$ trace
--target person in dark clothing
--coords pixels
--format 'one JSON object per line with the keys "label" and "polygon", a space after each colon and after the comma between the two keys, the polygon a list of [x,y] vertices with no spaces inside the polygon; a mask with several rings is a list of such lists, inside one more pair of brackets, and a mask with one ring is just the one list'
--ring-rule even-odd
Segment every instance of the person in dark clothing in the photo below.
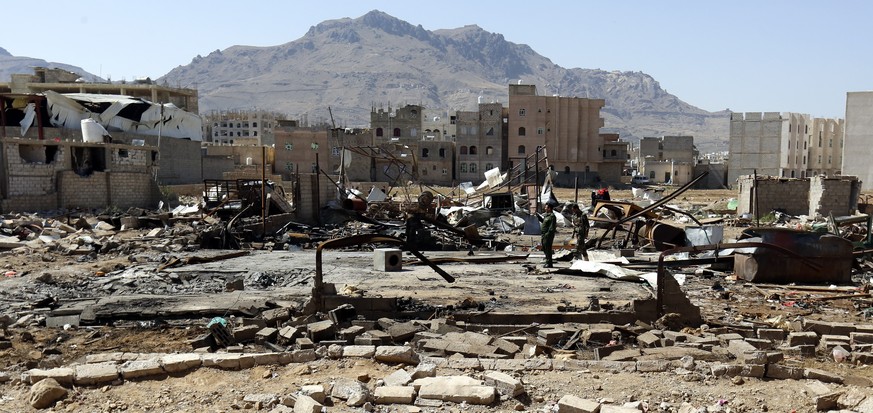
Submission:
{"label": "person in dark clothing", "polygon": [[577,204],[572,204],[570,210],[572,214],[571,217],[574,228],[574,234],[576,238],[576,242],[575,255],[577,259],[589,260],[586,246],[586,242],[590,228],[590,224],[586,213],[581,210]]}
{"label": "person in dark clothing", "polygon": [[552,258],[553,250],[553,243],[556,231],[556,219],[553,210],[552,205],[547,203],[545,206],[545,212],[543,215],[543,220],[541,226],[541,238],[542,248],[545,255],[545,268],[553,268],[553,262]]}

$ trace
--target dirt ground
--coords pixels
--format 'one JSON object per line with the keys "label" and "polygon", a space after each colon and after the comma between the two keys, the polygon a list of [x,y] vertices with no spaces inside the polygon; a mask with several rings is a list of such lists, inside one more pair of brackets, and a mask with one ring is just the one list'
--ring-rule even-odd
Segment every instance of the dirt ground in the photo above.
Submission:
{"label": "dirt ground", "polygon": [[[810,381],[718,378],[690,366],[662,373],[603,371],[523,371],[516,374],[524,383],[528,394],[487,407],[448,403],[438,408],[421,407],[421,411],[457,412],[466,411],[557,411],[556,401],[566,394],[613,403],[642,401],[649,411],[682,412],[815,412]],[[371,269],[371,254],[362,251],[326,254],[326,281],[342,286],[350,285],[374,295],[408,297],[432,306],[456,305],[468,298],[500,311],[551,310],[568,302],[579,303],[598,293],[604,302],[617,302],[651,293],[646,289],[602,279],[590,279],[550,273],[540,268],[540,252],[528,251],[533,255],[522,261],[497,264],[446,264],[444,269],[458,278],[458,283],[449,286],[427,267],[406,267],[403,272],[388,277]],[[67,412],[228,412],[253,408],[242,400],[245,395],[261,393],[292,394],[303,384],[330,384],[340,379],[355,379],[364,374],[372,378],[371,386],[400,367],[367,360],[323,359],[310,363],[227,371],[202,368],[182,377],[165,377],[159,380],[127,381],[96,388],[78,387],[50,411]],[[95,295],[108,296],[147,287],[165,293],[163,281],[148,271],[168,259],[169,254],[147,248],[143,229],[117,233],[118,241],[132,246],[122,253],[88,259],[52,251],[6,252],[0,255],[2,272],[14,271],[16,275],[0,280],[0,315],[34,310],[32,305],[50,293],[65,301],[83,300]],[[67,365],[89,354],[108,352],[191,352],[188,340],[205,332],[206,319],[122,321],[109,325],[57,328],[38,327],[12,328],[7,333],[13,348],[0,350],[0,373],[5,372],[13,379],[0,385],[0,412],[35,411],[28,403],[30,386],[15,379],[23,370]],[[873,323],[865,318],[870,300],[817,300],[820,291],[771,286],[760,289],[723,272],[697,273],[697,267],[683,269],[685,281],[682,287],[692,302],[700,307],[709,328],[724,325],[765,325],[779,327],[803,318],[864,324]],[[314,252],[307,250],[296,252],[257,252],[246,260],[229,260],[214,266],[187,268],[188,273],[209,273],[216,277],[244,273],[273,274],[295,274],[281,285],[261,288],[252,293],[275,295],[285,302],[301,302],[307,297],[310,278],[314,270]],[[873,382],[873,370],[864,365],[840,364],[825,356],[806,358],[787,356],[788,364],[820,369]],[[736,191],[690,191],[669,203],[688,211],[736,197]],[[113,284],[114,289],[96,290],[100,277],[128,270],[134,286]],[[401,405],[373,406],[379,412],[415,412],[417,407]],[[725,227],[725,240],[736,238],[744,227]],[[440,369],[439,374],[464,374],[476,377],[482,372]],[[555,192],[560,201],[573,199],[573,190],[560,189]],[[632,199],[629,190],[612,190],[612,199]],[[765,293],[776,291],[795,300],[769,300]],[[364,411],[340,405],[330,406],[328,411]],[[580,201],[587,206],[590,197],[588,190],[580,190]],[[571,230],[561,227],[557,239],[568,238]],[[535,243],[535,238],[520,236],[521,243]],[[199,294],[208,294],[212,284],[207,284]],[[873,394],[870,387],[861,387],[864,394]]]}

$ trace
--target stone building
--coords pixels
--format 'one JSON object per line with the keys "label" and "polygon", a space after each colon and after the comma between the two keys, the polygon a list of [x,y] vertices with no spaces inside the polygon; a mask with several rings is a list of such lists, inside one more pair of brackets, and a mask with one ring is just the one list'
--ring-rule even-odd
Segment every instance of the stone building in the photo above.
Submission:
{"label": "stone building", "polygon": [[843,149],[843,156],[841,169],[844,174],[858,176],[861,181],[864,191],[873,189],[873,146],[873,91],[864,91],[860,92],[847,92],[845,123],[845,139]]}
{"label": "stone building", "polygon": [[328,130],[322,129],[302,128],[284,129],[274,130],[276,140],[274,172],[287,180],[291,180],[292,176],[297,173],[319,173],[315,163],[318,162],[318,168],[322,169],[329,173],[331,148],[328,141]]}
{"label": "stone building", "polygon": [[862,183],[854,176],[827,177],[818,175],[807,178],[788,178],[763,176],[759,175],[756,182],[753,175],[745,175],[738,178],[738,191],[739,189],[737,215],[748,214],[762,216],[776,210],[792,215],[820,216],[844,216],[853,215],[856,211]]}
{"label": "stone building", "polygon": [[530,164],[539,147],[545,148],[551,166],[557,171],[565,171],[556,175],[556,185],[571,186],[578,175],[580,185],[591,185],[599,179],[602,162],[603,141],[599,134],[599,130],[604,124],[604,120],[600,116],[600,111],[606,102],[602,99],[594,99],[554,96],[538,96],[535,85],[511,84],[509,88],[508,133],[508,161],[510,166]]}
{"label": "stone building", "polygon": [[41,211],[58,209],[115,207],[120,208],[138,207],[143,208],[155,208],[161,196],[154,175],[157,157],[157,148],[148,146],[76,142],[14,138],[1,138],[0,144],[0,212],[23,211]]}
{"label": "stone building", "polygon": [[692,136],[665,136],[661,137],[644,137],[639,142],[638,163],[641,175],[647,176],[654,183],[659,183],[683,185],[693,179],[693,173],[698,153],[694,145]]}
{"label": "stone building", "polygon": [[421,140],[421,135],[419,134],[422,129],[422,112],[423,108],[419,105],[406,105],[393,111],[389,105],[387,111],[382,108],[371,107],[371,114],[370,125],[373,136],[373,141],[374,145],[380,145],[386,143],[414,144]]}
{"label": "stone building", "polygon": [[282,118],[281,114],[257,110],[250,111],[214,111],[205,115],[203,120],[204,130],[204,141],[226,144],[233,144],[245,138],[255,138],[259,145],[275,145],[274,128],[278,127],[278,120]]}
{"label": "stone building", "polygon": [[499,168],[505,172],[507,164],[507,143],[506,134],[508,130],[506,121],[507,111],[500,103],[479,103],[477,111],[460,111],[456,112],[457,150],[456,175],[459,182],[473,182],[474,186],[484,181],[484,172],[494,168]]}
{"label": "stone building", "polygon": [[787,112],[751,112],[747,113],[732,113],[730,124],[730,156],[728,162],[728,183],[733,184],[740,175],[752,175],[756,170],[758,174],[791,178],[800,178],[815,175],[823,175],[830,176],[839,175],[843,170],[841,166],[844,122],[842,119],[814,118],[809,115]]}

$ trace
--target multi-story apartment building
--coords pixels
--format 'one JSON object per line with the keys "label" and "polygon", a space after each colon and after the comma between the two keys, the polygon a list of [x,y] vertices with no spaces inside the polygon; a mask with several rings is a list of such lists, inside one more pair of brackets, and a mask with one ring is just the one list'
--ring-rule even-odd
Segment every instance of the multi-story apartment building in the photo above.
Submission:
{"label": "multi-story apartment building", "polygon": [[460,181],[478,183],[484,180],[483,172],[495,168],[505,169],[507,146],[506,132],[508,128],[506,120],[507,112],[500,103],[479,103],[477,111],[458,111],[456,115],[457,147],[457,176]]}
{"label": "multi-story apartment building", "polygon": [[[593,184],[600,179],[600,169],[603,159],[602,155],[603,141],[598,132],[605,122],[600,116],[600,111],[606,102],[602,99],[594,99],[554,96],[538,96],[535,85],[511,84],[509,88],[508,132],[508,166],[531,164],[531,156],[547,154],[550,166],[559,172],[555,181],[559,185],[572,185],[577,176],[580,184]],[[542,152],[539,148],[545,148],[547,152]]]}
{"label": "multi-story apartment building", "polygon": [[794,178],[802,178],[814,175],[836,175],[841,173],[842,152],[844,121],[840,119],[824,118],[814,118],[809,115],[789,112],[748,112],[750,113],[731,113],[728,171],[728,183],[733,184],[739,176],[756,174]]}
{"label": "multi-story apartment building", "polygon": [[276,145],[274,130],[278,124],[278,120],[283,118],[281,114],[257,110],[250,111],[214,111],[204,116],[204,140],[222,144],[233,144],[242,138],[255,138],[258,145]]}
{"label": "multi-story apartment building", "polygon": [[683,185],[692,179],[698,153],[694,145],[692,136],[665,136],[661,137],[645,137],[640,140],[637,163],[640,169],[640,174],[647,176],[652,182],[661,183],[668,183],[678,185]]}
{"label": "multi-story apartment building", "polygon": [[431,132],[425,132],[423,127],[423,108],[419,105],[407,105],[393,111],[390,106],[388,110],[371,108],[371,129],[373,145],[379,148],[379,156],[374,159],[374,180],[388,182],[404,182],[412,178],[422,183],[436,185],[453,185],[455,176],[453,166],[455,150],[453,141],[445,139],[444,131],[449,128],[439,127],[439,134],[444,139],[438,140],[434,131],[438,127],[429,128]]}
{"label": "multi-story apartment building", "polygon": [[865,91],[861,92],[847,92],[844,132],[845,136],[841,170],[844,174],[857,176],[862,182],[862,190],[873,190],[873,162],[869,161],[873,158],[873,91]]}

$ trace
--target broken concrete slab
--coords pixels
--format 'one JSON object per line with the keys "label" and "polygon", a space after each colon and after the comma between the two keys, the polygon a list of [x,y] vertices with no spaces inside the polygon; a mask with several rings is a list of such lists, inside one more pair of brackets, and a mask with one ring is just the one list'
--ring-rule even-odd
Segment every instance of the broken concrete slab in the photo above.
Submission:
{"label": "broken concrete slab", "polygon": [[110,383],[119,378],[118,366],[112,362],[106,362],[102,363],[86,364],[76,366],[74,382],[77,385],[97,385]]}
{"label": "broken concrete slab", "polygon": [[386,386],[405,386],[413,380],[413,379],[410,373],[403,369],[398,369],[383,379]]}
{"label": "broken concrete slab", "polygon": [[368,345],[351,345],[343,347],[342,357],[354,357],[371,358],[375,356],[376,350],[376,346]]}
{"label": "broken concrete slab", "polygon": [[177,373],[182,372],[199,367],[201,366],[202,362],[201,358],[199,354],[185,353],[179,354],[171,354],[163,356],[160,360],[160,364],[167,373]]}
{"label": "broken concrete slab", "polygon": [[380,404],[412,404],[415,399],[415,390],[413,387],[403,386],[382,386],[375,388],[373,398],[375,403]]}
{"label": "broken concrete slab", "polygon": [[65,386],[70,386],[73,384],[75,373],[74,369],[65,367],[57,367],[59,368],[45,369],[34,369],[26,371],[26,375],[29,379],[29,384],[34,384],[46,378],[50,378]]}
{"label": "broken concrete slab", "polygon": [[585,399],[572,395],[564,395],[558,402],[558,413],[600,413],[601,404],[591,399]]}
{"label": "broken concrete slab", "polygon": [[418,364],[418,356],[411,347],[401,346],[377,346],[374,358],[379,361],[384,362],[391,363]]}
{"label": "broken concrete slab", "polygon": [[160,375],[165,373],[158,359],[152,359],[150,360],[134,360],[123,363],[118,369],[122,377],[126,380]]}
{"label": "broken concrete slab", "polygon": [[483,376],[483,380],[485,384],[495,387],[500,394],[511,397],[515,397],[525,393],[525,389],[521,381],[510,375],[499,371],[487,371]]}

